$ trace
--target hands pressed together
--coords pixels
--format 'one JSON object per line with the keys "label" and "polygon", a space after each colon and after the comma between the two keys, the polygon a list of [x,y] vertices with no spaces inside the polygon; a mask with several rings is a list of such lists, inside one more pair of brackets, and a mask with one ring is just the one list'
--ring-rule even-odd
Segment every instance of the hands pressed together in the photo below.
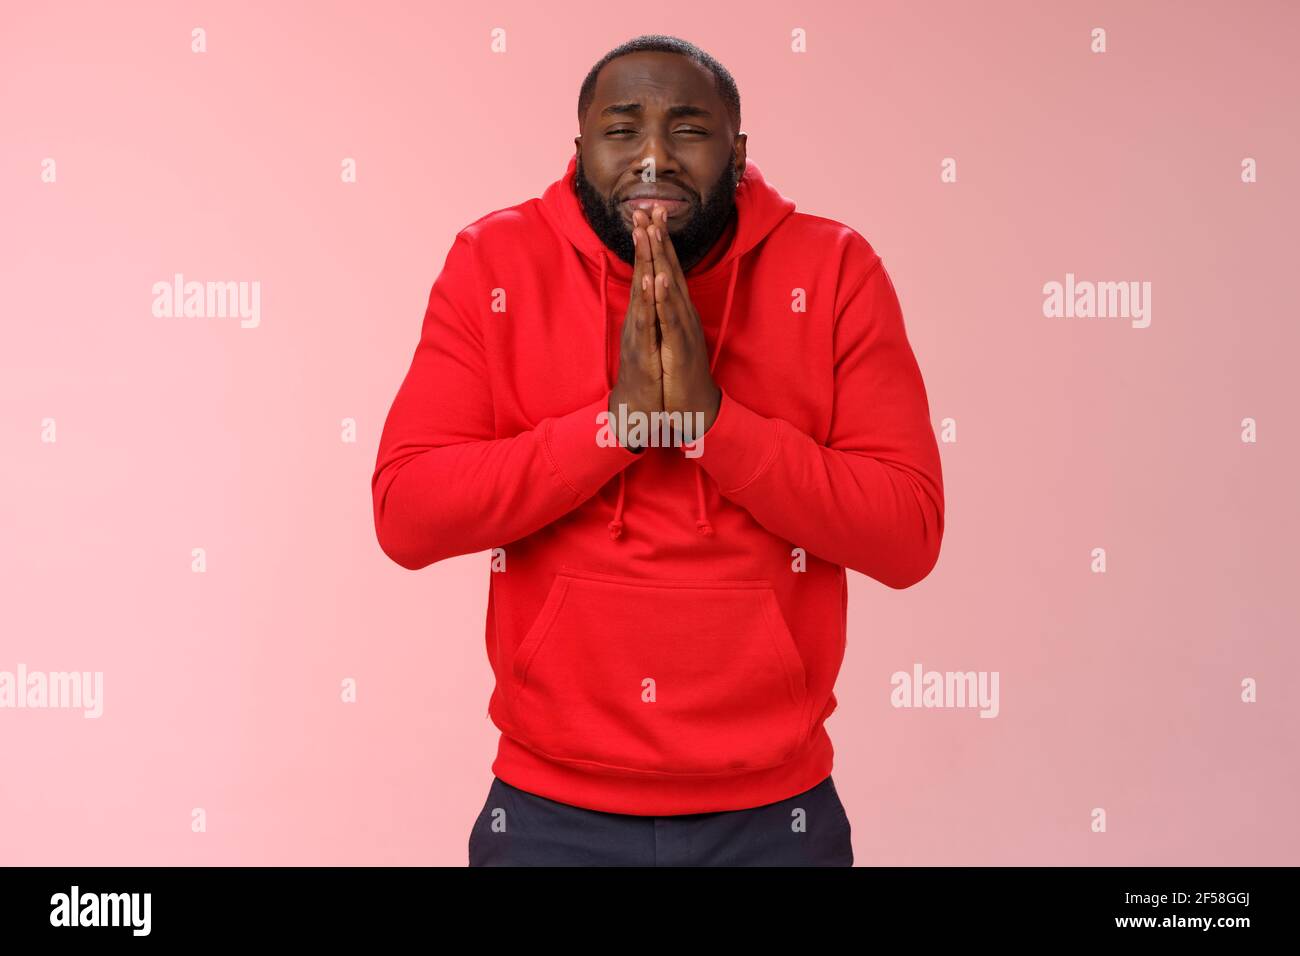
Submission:
{"label": "hands pressed together", "polygon": [[633,235],[636,252],[630,300],[622,331],[618,376],[610,396],[609,413],[616,418],[620,404],[625,404],[629,413],[681,412],[685,416],[702,413],[704,431],[712,426],[720,408],[721,392],[712,378],[707,344],[697,311],[691,302],[685,278],[668,233],[666,209],[655,204],[650,219],[641,208],[633,211]]}

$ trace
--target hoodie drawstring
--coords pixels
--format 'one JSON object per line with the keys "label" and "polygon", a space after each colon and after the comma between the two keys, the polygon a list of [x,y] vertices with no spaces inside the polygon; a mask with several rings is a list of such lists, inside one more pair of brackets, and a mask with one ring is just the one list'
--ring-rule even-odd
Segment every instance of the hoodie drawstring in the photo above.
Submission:
{"label": "hoodie drawstring", "polygon": [[[709,366],[712,373],[720,356],[728,326],[739,269],[740,256],[736,255],[733,260],[718,337],[715,343]],[[600,256],[601,272],[601,319],[604,332],[601,360],[608,388],[612,390],[614,384],[608,363],[609,343],[609,326],[607,312],[607,256],[603,249]],[[703,481],[702,468],[697,465],[695,472],[697,507],[696,531],[700,534],[708,537],[714,534],[714,527],[709,523]],[[619,489],[613,518],[607,526],[611,539],[616,540],[620,537],[624,528],[623,516],[626,493],[626,469],[619,472]]]}

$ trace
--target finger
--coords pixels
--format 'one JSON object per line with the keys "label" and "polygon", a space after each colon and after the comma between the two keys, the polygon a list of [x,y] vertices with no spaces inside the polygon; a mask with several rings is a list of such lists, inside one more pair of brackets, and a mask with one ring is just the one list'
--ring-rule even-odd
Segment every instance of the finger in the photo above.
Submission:
{"label": "finger", "polygon": [[666,258],[669,264],[669,271],[681,292],[686,295],[687,288],[684,273],[680,265],[670,233],[667,227],[667,212],[661,207],[654,207],[661,212],[660,225],[662,232],[662,244],[666,254]]}
{"label": "finger", "polygon": [[683,315],[680,298],[667,272],[656,272],[655,279],[656,310],[664,349],[681,352],[686,346],[686,332],[682,319]]}
{"label": "finger", "polygon": [[656,262],[656,272],[665,267],[671,286],[671,292],[665,309],[670,315],[670,319],[675,326],[673,342],[677,344],[705,347],[703,330],[690,298],[689,288],[667,228],[667,213],[660,209],[660,223],[655,228],[659,230],[659,244],[651,246],[659,252],[661,261],[666,267]]}
{"label": "finger", "polygon": [[651,270],[652,261],[648,231],[649,220],[641,210],[637,209],[633,214],[634,267],[632,287],[634,293],[642,289],[641,280],[644,274]]}
{"label": "finger", "polygon": [[690,333],[683,325],[689,313],[688,303],[689,299],[683,288],[684,279],[675,278],[667,247],[666,215],[650,227],[652,256],[654,260],[656,310],[659,320],[661,333],[665,342],[679,348],[684,346],[684,337]]}
{"label": "finger", "polygon": [[630,292],[633,301],[632,328],[626,331],[644,354],[656,350],[658,346],[658,332],[653,285],[653,261],[648,230],[650,218],[639,208],[633,212],[633,236],[635,248],[633,280]]}
{"label": "finger", "polygon": [[675,295],[677,288],[665,247],[666,230],[658,219],[660,207],[655,207],[656,221],[648,228],[655,281],[655,295],[656,309],[662,325],[674,322],[677,316],[671,300]]}
{"label": "finger", "polygon": [[648,267],[652,260],[648,236],[648,228],[651,223],[649,218],[642,209],[636,209],[633,213],[633,237],[635,246],[634,269]]}

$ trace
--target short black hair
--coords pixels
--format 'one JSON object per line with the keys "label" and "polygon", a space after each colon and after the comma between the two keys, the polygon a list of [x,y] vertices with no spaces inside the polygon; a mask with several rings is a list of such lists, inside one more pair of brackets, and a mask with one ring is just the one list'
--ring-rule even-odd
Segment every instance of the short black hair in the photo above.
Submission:
{"label": "short black hair", "polygon": [[618,57],[639,52],[664,52],[677,54],[688,57],[711,71],[714,77],[716,88],[727,109],[735,130],[739,132],[741,119],[740,98],[737,86],[730,72],[712,56],[692,43],[672,36],[657,34],[646,34],[628,41],[609,51],[591,69],[581,85],[578,103],[578,119],[581,124],[593,99],[598,74],[605,65]]}

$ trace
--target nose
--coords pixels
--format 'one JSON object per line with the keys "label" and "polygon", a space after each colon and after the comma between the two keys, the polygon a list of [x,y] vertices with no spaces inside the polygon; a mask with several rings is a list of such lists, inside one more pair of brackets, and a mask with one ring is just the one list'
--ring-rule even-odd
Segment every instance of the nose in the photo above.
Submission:
{"label": "nose", "polygon": [[[654,181],[666,175],[678,175],[680,171],[673,150],[671,134],[656,128],[646,131],[638,167],[638,174],[644,181]],[[651,175],[644,172],[648,168],[652,170]]]}

